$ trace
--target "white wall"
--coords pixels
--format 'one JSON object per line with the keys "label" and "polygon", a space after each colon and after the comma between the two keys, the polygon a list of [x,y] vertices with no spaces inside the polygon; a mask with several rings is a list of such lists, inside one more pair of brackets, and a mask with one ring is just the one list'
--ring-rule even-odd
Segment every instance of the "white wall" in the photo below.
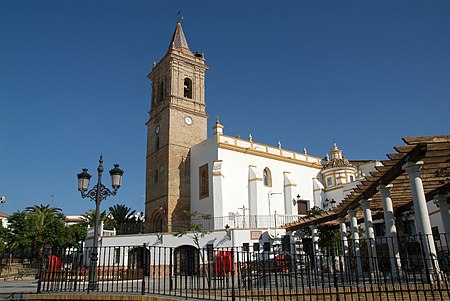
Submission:
{"label": "white wall", "polygon": [[[158,238],[156,234],[123,235],[106,237],[101,237],[99,245],[100,249],[99,258],[99,262],[105,265],[110,265],[114,264],[115,256],[115,248],[119,248],[120,258],[119,260],[121,264],[127,265],[129,252],[136,247],[142,247],[144,243],[149,247],[151,261],[162,262],[170,262],[170,250],[164,248],[175,248],[185,245],[196,246],[192,238],[192,234],[188,233],[181,237],[177,237],[170,234],[162,234],[162,243]],[[274,237],[280,238],[285,234],[285,230],[276,229],[272,229],[267,231],[256,231],[257,235],[252,238],[252,230],[231,230],[231,234],[229,237],[225,230],[210,232],[199,238],[200,248],[206,248],[207,244],[212,244],[216,248],[220,248],[241,247],[245,243],[249,243],[250,247],[255,243],[259,243],[262,251],[263,242],[273,242]],[[92,245],[92,239],[87,241],[87,245]]]}
{"label": "white wall", "polygon": [[[274,215],[275,211],[280,215],[286,214],[284,195],[284,172],[290,172],[289,177],[296,186],[292,190],[295,196],[300,193],[301,199],[310,201],[309,208],[314,207],[313,184],[313,178],[319,176],[320,169],[287,162],[283,160],[279,160],[218,147],[216,134],[205,141],[191,148],[191,211],[196,211],[204,213],[210,213],[217,217],[229,216],[229,212],[243,216],[243,210],[237,208],[249,207],[249,166],[254,165],[261,176],[265,167],[270,168],[272,179],[272,187],[267,187],[261,184],[262,190],[261,197],[257,201],[257,215]],[[213,199],[213,177],[212,168],[214,160],[221,160],[222,186],[222,204],[213,204],[218,201]],[[209,197],[199,200],[199,167],[208,162],[209,172]],[[286,203],[291,205],[293,215],[298,213],[297,205],[289,199]],[[270,197],[270,213],[269,210],[269,193],[272,193]],[[250,213],[246,211],[246,217]]]}
{"label": "white wall", "polygon": [[[198,212],[208,214],[213,214],[213,190],[212,173],[213,161],[217,159],[217,147],[216,136],[213,136],[203,142],[191,148],[190,169],[190,173],[191,181],[190,185],[191,207],[192,212]],[[200,167],[207,163],[208,164],[209,186],[209,196],[200,200],[199,197],[199,167]]]}
{"label": "white wall", "polygon": [[[270,168],[272,179],[272,187],[263,186],[262,199],[258,200],[258,215],[269,215],[269,193],[277,193],[270,196],[270,214],[274,214],[275,210],[278,214],[285,214],[284,201],[284,172],[290,172],[290,176],[293,182],[298,186],[294,188],[297,194],[300,194],[302,199],[310,200],[310,208],[314,206],[313,201],[313,183],[312,178],[318,175],[319,169],[304,166],[268,158],[243,153],[221,148],[218,151],[218,158],[223,161],[222,165],[224,198],[223,207],[223,215],[226,216],[231,212],[242,214],[242,210],[237,209],[244,205],[249,209],[248,196],[249,165],[253,165],[260,171],[261,176],[265,167]],[[292,204],[293,208],[292,212],[296,214],[297,210],[296,205]]]}

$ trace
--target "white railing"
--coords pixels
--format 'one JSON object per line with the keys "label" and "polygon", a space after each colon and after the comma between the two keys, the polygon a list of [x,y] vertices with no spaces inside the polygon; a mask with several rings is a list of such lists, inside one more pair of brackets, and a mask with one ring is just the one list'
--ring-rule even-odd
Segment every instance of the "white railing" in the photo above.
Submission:
{"label": "white railing", "polygon": [[201,225],[203,229],[212,230],[220,230],[224,229],[227,225],[233,229],[253,229],[257,228],[261,229],[270,228],[280,228],[285,224],[294,222],[300,219],[304,215],[288,215],[274,214],[272,215],[252,215],[248,216],[240,215],[217,217],[207,220],[198,218],[192,219],[192,223],[199,224]]}
{"label": "white railing", "polygon": [[[104,224],[105,223],[101,222],[98,232],[98,236],[100,237],[105,236],[115,236],[116,234],[116,229],[110,230],[105,230],[104,228]],[[94,227],[88,226],[86,238],[92,238],[94,235]]]}

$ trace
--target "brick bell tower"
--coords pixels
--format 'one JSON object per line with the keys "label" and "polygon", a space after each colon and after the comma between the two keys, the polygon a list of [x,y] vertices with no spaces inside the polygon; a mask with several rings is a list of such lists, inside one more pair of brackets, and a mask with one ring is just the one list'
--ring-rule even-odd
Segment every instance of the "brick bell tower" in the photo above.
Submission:
{"label": "brick bell tower", "polygon": [[183,228],[190,219],[184,214],[184,210],[190,211],[190,148],[207,139],[207,116],[205,112],[205,73],[208,68],[205,63],[204,56],[198,52],[194,55],[190,50],[180,21],[178,21],[167,52],[160,62],[154,65],[148,76],[152,83],[150,118],[146,124],[148,128],[146,162],[146,199],[145,203],[146,215],[146,232],[171,232]]}

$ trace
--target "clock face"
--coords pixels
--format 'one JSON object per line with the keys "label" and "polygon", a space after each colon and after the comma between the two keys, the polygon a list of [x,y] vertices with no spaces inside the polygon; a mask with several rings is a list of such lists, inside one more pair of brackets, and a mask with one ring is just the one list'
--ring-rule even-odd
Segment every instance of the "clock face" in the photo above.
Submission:
{"label": "clock face", "polygon": [[187,116],[186,118],[185,116],[185,122],[187,125],[191,125],[193,121],[191,117]]}
{"label": "clock face", "polygon": [[159,124],[157,127],[156,125],[155,132],[157,134],[159,134],[160,128]]}

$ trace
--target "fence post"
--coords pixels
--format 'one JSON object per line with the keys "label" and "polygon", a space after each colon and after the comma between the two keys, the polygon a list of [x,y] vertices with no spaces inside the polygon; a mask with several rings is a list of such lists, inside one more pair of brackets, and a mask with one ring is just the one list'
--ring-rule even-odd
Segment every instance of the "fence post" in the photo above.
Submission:
{"label": "fence post", "polygon": [[231,263],[231,267],[232,287],[232,301],[235,301],[235,267],[234,258],[235,260],[235,250],[233,245],[231,249],[232,250]]}
{"label": "fence post", "polygon": [[173,289],[173,271],[172,262],[173,252],[173,248],[170,248],[169,251],[169,280],[170,278],[169,285],[169,291],[170,293]]}
{"label": "fence post", "polygon": [[144,295],[145,295],[145,278],[147,266],[147,245],[145,242],[141,250],[141,257],[142,275],[142,279],[141,294]]}
{"label": "fence post", "polygon": [[44,248],[41,254],[41,257],[39,259],[40,261],[38,275],[37,292],[38,294],[41,293],[41,284],[42,273],[44,266]]}

